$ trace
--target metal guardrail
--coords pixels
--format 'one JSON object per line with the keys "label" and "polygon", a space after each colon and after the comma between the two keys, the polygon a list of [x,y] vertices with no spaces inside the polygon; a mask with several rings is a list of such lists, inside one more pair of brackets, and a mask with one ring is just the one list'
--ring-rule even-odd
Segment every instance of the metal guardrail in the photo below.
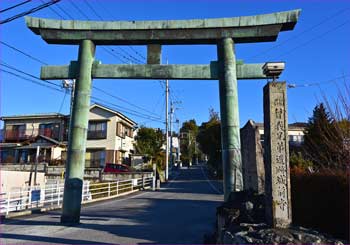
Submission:
{"label": "metal guardrail", "polygon": [[[15,212],[40,208],[51,208],[60,207],[63,201],[64,183],[58,182],[59,183],[46,185],[44,189],[39,186],[35,186],[30,188],[24,188],[18,191],[0,193],[0,215],[7,215],[11,212]],[[146,177],[112,182],[92,183],[89,181],[84,181],[82,193],[82,203],[86,203],[127,194],[139,190],[149,188],[155,189],[155,176],[150,177]]]}

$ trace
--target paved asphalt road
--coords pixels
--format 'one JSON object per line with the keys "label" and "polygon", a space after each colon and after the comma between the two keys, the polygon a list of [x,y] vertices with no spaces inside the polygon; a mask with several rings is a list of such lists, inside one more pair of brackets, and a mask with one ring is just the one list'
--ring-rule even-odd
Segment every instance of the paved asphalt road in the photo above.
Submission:
{"label": "paved asphalt road", "polygon": [[221,184],[217,181],[209,181],[206,177],[204,168],[200,166],[195,166],[190,169],[181,169],[174,173],[170,182],[162,186],[162,190],[157,192],[147,191],[140,192],[126,197],[93,204],[82,208],[81,224],[72,227],[64,226],[59,223],[60,215],[59,210],[42,214],[5,220],[0,226],[1,239],[0,244],[121,244],[149,244],[153,243],[162,244],[184,243],[191,244],[198,244],[203,242],[203,235],[214,230],[216,208],[223,200]]}

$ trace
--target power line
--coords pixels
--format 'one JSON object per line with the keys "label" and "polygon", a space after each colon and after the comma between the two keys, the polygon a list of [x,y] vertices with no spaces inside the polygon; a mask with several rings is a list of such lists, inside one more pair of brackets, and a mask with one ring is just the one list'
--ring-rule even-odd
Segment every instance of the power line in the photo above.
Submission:
{"label": "power line", "polygon": [[50,2],[43,4],[29,10],[16,15],[6,19],[2,21],[0,21],[0,24],[4,24],[12,21],[16,19],[32,13],[33,13],[42,9],[50,6],[62,0],[51,0]]}
{"label": "power line", "polygon": [[75,18],[71,16],[73,15],[71,15],[62,7],[58,4],[56,6],[59,10],[67,15],[70,19],[74,19]]}
{"label": "power line", "polygon": [[326,81],[318,82],[309,83],[299,84],[288,83],[287,87],[291,89],[294,88],[309,87],[313,86],[317,86],[328,83],[335,82],[336,80],[343,79],[347,77],[350,77],[350,75],[341,75],[343,76],[336,77],[332,79]]}
{"label": "power line", "polygon": [[11,45],[0,40],[0,43],[22,54],[23,55],[24,55],[29,58],[40,63],[44,65],[48,65],[47,63],[37,58],[36,58],[29,54]]}
{"label": "power line", "polygon": [[91,20],[79,7],[75,5],[74,1],[68,0],[68,1],[80,14],[86,18],[86,19]]}
{"label": "power line", "polygon": [[108,8],[106,8],[102,5],[104,4],[100,4],[101,1],[96,1],[97,5],[98,5],[102,8],[104,12],[108,14],[111,18],[112,19],[114,19],[113,14],[112,15]]}
{"label": "power line", "polygon": [[[126,55],[130,57],[131,58],[126,57],[123,55],[112,49],[112,50],[120,55],[124,58],[132,62],[137,63],[144,63],[144,62],[132,55],[130,53],[123,49],[119,47],[117,48],[126,54]],[[102,22],[104,20],[95,10],[92,5],[89,4],[87,0],[83,1]],[[145,60],[146,58],[130,46],[128,46],[130,49],[143,59]]]}
{"label": "power line", "polygon": [[118,49],[125,53],[127,55],[132,59],[135,60],[132,62],[143,64],[144,62],[137,58],[132,55],[125,50],[120,47],[118,47]]}
{"label": "power line", "polygon": [[12,9],[25,4],[29,2],[31,2],[31,0],[27,0],[25,1],[20,3],[7,8],[2,10],[0,10],[0,13],[3,13],[4,12]]}
{"label": "power line", "polygon": [[[40,78],[28,73],[18,69],[5,63],[6,62],[2,62],[1,61],[0,66],[4,66],[15,71],[23,74],[28,76],[39,80],[47,83],[58,87],[61,88],[61,86],[55,83],[51,82],[47,80],[40,79]],[[139,113],[139,114],[144,116],[148,116],[151,118],[156,119],[160,119],[153,116],[150,116],[134,110],[118,105],[114,105],[120,108],[125,111],[129,110],[132,113]],[[94,98],[97,99],[102,100],[100,99],[94,96]],[[99,90],[104,92],[106,93],[108,93],[100,89]],[[134,106],[136,106],[129,102],[128,103]],[[112,96],[116,98],[116,97],[110,94],[108,95]],[[91,97],[92,99],[93,97],[92,95]],[[97,89],[96,87],[93,88]],[[122,100],[127,101],[123,99],[122,99]],[[120,99],[122,98],[118,98]],[[108,101],[107,103],[109,103]]]}
{"label": "power line", "polygon": [[156,114],[146,109],[136,105],[122,98],[115,95],[111,94],[106,91],[96,87],[97,86],[93,86],[94,89],[114,98],[135,107],[148,113],[150,113],[154,115],[156,115]]}
{"label": "power line", "polygon": [[104,20],[102,18],[95,10],[88,2],[89,1],[84,0],[83,2],[87,5],[92,12],[101,20]]}
{"label": "power line", "polygon": [[145,56],[141,54],[135,49],[131,46],[128,46],[131,50],[135,52],[141,59],[146,60]]}
{"label": "power line", "polygon": [[115,109],[118,111],[131,115],[142,118],[153,121],[158,122],[162,122],[160,119],[152,117],[148,115],[131,112],[128,110],[121,108],[120,106],[113,103],[107,101],[94,96],[91,96],[91,101],[95,103],[104,104],[109,106],[106,106],[112,108],[110,109]]}
{"label": "power line", "polygon": [[0,65],[20,73],[28,76],[45,82],[55,86],[61,87],[61,86],[57,84],[47,80],[44,80],[38,77],[31,74],[18,69],[2,61],[1,60],[1,64]]}
{"label": "power line", "polygon": [[[42,64],[47,65],[48,65],[47,63],[34,57],[29,54],[24,52],[9,44],[2,41],[0,41],[0,43],[28,57]],[[107,92],[101,89],[94,86],[95,89],[117,99],[118,99],[126,103],[142,110],[147,111],[147,112],[155,115],[155,114],[147,110],[128,101],[127,100],[117,96],[110,94]],[[33,78],[40,79],[41,81],[41,79],[35,76],[18,69],[12,66],[11,66],[5,62],[2,62],[4,66],[11,69],[16,70],[16,71],[29,76]],[[55,84],[50,82],[45,80],[45,81],[52,84]],[[113,52],[112,55],[114,55]]]}
{"label": "power line", "polygon": [[[61,86],[50,81],[41,79],[31,74],[25,72],[9,65],[2,61],[0,65],[16,71],[17,72],[21,73],[28,76],[39,80],[58,87],[61,88]],[[137,113],[142,116],[147,117],[147,119],[151,118],[156,120],[161,118],[152,116],[145,114],[142,113],[119,105],[115,105],[114,103],[114,107],[115,106],[126,112],[131,113],[133,113],[133,115],[136,115]],[[96,97],[91,96],[91,98],[92,98],[96,99],[104,101],[103,100]],[[107,94],[107,92],[100,89],[98,90],[101,91],[102,91]],[[138,107],[138,106],[131,104],[133,103],[127,102],[130,104],[134,106]],[[118,97],[116,97],[108,93],[108,95],[112,96],[116,98]],[[103,103],[111,103],[109,102],[103,101],[105,102]],[[126,102],[126,100],[122,99],[123,100]],[[95,87],[94,87],[95,89],[97,88]],[[121,99],[120,97],[119,99]]]}
{"label": "power line", "polygon": [[[53,6],[49,6],[49,9],[58,16],[62,18],[63,19],[65,19],[65,17],[64,17],[53,8]],[[42,0],[39,0],[43,3],[46,3]]]}
{"label": "power line", "polygon": [[58,113],[61,113],[65,100],[67,93],[68,95],[68,90],[66,90],[62,101],[60,105],[60,107],[58,111]]}
{"label": "power line", "polygon": [[127,64],[127,62],[126,62],[121,58],[113,53],[113,52],[105,47],[102,47],[105,52],[116,58],[120,61],[125,64]]}
{"label": "power line", "polygon": [[23,76],[12,72],[10,71],[5,70],[1,68],[0,67],[0,71],[4,72],[16,77],[23,79],[24,81],[28,81],[32,83],[34,83],[38,85],[41,85],[42,86],[56,91],[63,92],[63,91],[56,88],[52,87],[48,85],[34,80]]}
{"label": "power line", "polygon": [[281,57],[291,53],[295,50],[299,48],[307,45],[315,40],[320,38],[328,34],[329,33],[334,31],[342,27],[349,22],[350,22],[350,19],[335,27],[334,27],[323,33],[297,46],[278,56],[275,57]]}
{"label": "power line", "polygon": [[[101,103],[97,101],[102,101],[102,104],[103,103],[111,105],[114,107],[116,107],[118,111],[135,116],[149,120],[154,121],[162,122],[160,119],[147,115],[136,112],[137,111],[130,110],[127,108],[120,107],[120,106],[104,100],[94,96],[91,96],[92,102],[94,102]],[[23,76],[0,68],[0,71],[4,72],[13,76],[20,78],[25,81],[37,84],[38,85],[48,88],[55,91],[62,92],[66,92],[61,89],[55,88],[46,84]],[[44,80],[38,79],[42,81],[46,82],[48,81]],[[56,84],[55,84],[53,85],[60,86]]]}
{"label": "power line", "polygon": [[269,52],[269,51],[273,50],[278,47],[282,46],[287,43],[291,40],[295,39],[299,37],[303,34],[308,32],[314,29],[328,21],[338,16],[342,13],[347,11],[350,10],[350,8],[345,8],[324,19],[320,22],[306,29],[297,35],[295,35],[278,44],[274,45],[274,46],[263,51],[258,54],[254,55],[255,56],[248,57],[248,59],[252,59],[262,55]]}
{"label": "power line", "polygon": [[[119,55],[125,59],[128,60],[133,63],[142,63],[144,62],[140,60],[129,53],[125,50],[119,47],[117,48],[128,56],[126,56],[118,52],[112,48],[111,49],[111,50]],[[95,10],[92,5],[89,4],[88,1],[85,0],[84,2],[88,7],[97,17],[99,19],[102,21],[104,20]]]}
{"label": "power line", "polygon": [[125,59],[131,62],[132,63],[143,63],[143,62],[139,60],[136,58],[135,58],[124,50],[119,47],[118,48],[129,56],[129,57],[126,56],[120,53],[112,48],[111,47],[111,51],[112,51],[119,55]]}
{"label": "power line", "polygon": [[[83,16],[88,20],[91,20],[91,18],[86,15],[74,2],[70,0],[71,1],[69,1],[72,6]],[[117,54],[126,60],[129,60],[131,62],[135,62],[135,61],[123,55],[111,48],[111,51],[115,52]],[[116,56],[111,53],[107,48],[103,47],[103,50],[108,53],[115,57],[123,63],[127,63],[119,57]],[[90,5],[85,1],[84,1],[91,9],[93,7]],[[100,18],[100,20],[103,20],[101,16],[97,15],[98,18]],[[97,11],[93,11],[94,13]]]}

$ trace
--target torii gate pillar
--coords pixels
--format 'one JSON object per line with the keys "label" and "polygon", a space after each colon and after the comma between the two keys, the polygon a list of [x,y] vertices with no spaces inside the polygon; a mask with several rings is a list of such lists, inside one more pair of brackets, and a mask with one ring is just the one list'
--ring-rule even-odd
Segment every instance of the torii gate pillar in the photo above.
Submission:
{"label": "torii gate pillar", "polygon": [[94,59],[95,50],[95,46],[93,42],[89,40],[82,40],[79,46],[78,64],[79,70],[78,76],[75,85],[75,91],[69,129],[70,129],[68,144],[67,161],[63,202],[61,221],[63,223],[79,223],[80,217],[82,195],[83,179],[85,164],[85,154],[88,125],[88,120],[90,101],[92,74],[92,67]]}
{"label": "torii gate pillar", "polygon": [[240,140],[240,135],[238,101],[238,99],[236,65],[236,60],[234,48],[234,44],[232,38],[223,38],[217,43],[218,50],[219,76],[220,109],[221,119],[221,136],[222,152],[224,191],[224,199],[227,201],[231,192],[234,192],[243,190],[243,182]]}

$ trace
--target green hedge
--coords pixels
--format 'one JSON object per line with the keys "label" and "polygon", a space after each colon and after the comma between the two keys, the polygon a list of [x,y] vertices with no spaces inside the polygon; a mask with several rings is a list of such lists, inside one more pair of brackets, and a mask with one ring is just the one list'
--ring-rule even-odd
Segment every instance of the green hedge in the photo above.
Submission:
{"label": "green hedge", "polygon": [[329,234],[337,238],[345,239],[349,241],[349,172],[324,170],[321,172],[311,174],[297,169],[292,169],[291,174],[292,209],[293,223],[302,226],[316,229]]}

